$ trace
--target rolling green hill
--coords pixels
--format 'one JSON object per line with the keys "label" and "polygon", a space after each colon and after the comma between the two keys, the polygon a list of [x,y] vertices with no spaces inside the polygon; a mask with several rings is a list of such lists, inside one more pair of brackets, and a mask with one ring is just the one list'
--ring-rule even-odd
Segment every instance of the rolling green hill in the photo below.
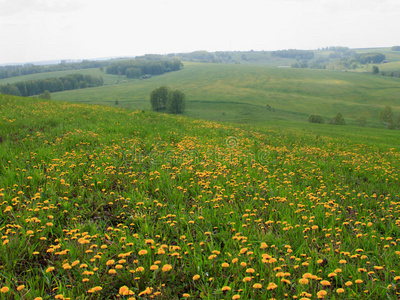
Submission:
{"label": "rolling green hill", "polygon": [[94,68],[90,69],[78,69],[62,71],[48,72],[26,75],[13,77],[2,79],[0,79],[0,85],[10,84],[23,81],[37,80],[42,79],[53,78],[57,78],[69,75],[70,74],[75,74],[90,75],[98,77],[103,77],[105,85],[115,84],[116,82],[127,81],[131,80],[125,76],[113,75],[104,73],[106,72],[101,72],[99,68]]}
{"label": "rolling green hill", "polygon": [[[267,126],[220,123],[152,112],[146,112],[103,106],[0,95],[0,299],[14,300],[33,299],[127,300],[236,299],[398,299],[400,276],[400,198],[399,187],[400,155],[397,131],[361,128],[353,131],[328,125],[306,124],[293,128],[289,122]],[[367,144],[360,139],[369,137]]]}
{"label": "rolling green hill", "polygon": [[[162,85],[167,85],[174,89],[179,89],[187,94],[187,105],[186,116],[222,121],[258,123],[271,120],[306,121],[310,114],[320,114],[328,120],[341,111],[349,124],[354,124],[354,120],[362,116],[367,118],[369,126],[381,127],[378,121],[379,111],[386,105],[391,106],[395,112],[400,112],[400,81],[396,78],[346,72],[334,72],[323,70],[277,68],[262,66],[225,64],[185,63],[183,70],[144,80],[138,80],[126,83],[82,90],[69,91],[53,94],[54,99],[76,102],[111,105],[115,105],[115,100],[119,100],[120,106],[132,109],[150,109],[149,96],[151,90]],[[273,110],[267,110],[267,105],[271,106]]]}

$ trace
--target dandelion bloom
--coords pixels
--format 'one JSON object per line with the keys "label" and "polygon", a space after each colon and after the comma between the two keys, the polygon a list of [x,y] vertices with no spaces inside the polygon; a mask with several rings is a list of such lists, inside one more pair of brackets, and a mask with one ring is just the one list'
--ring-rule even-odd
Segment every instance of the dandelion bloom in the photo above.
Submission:
{"label": "dandelion bloom", "polygon": [[252,268],[248,268],[246,271],[246,273],[253,273],[256,271]]}
{"label": "dandelion bloom", "polygon": [[248,282],[252,280],[252,278],[250,277],[245,277],[243,280],[243,282]]}
{"label": "dandelion bloom", "polygon": [[329,279],[331,277],[336,277],[337,275],[337,274],[333,272],[328,275]]}
{"label": "dandelion bloom", "polygon": [[162,269],[163,272],[168,272],[168,271],[172,270],[172,266],[169,264],[167,264],[163,266]]}
{"label": "dandelion bloom", "polygon": [[108,260],[106,263],[107,266],[112,265],[115,263],[115,260]]}
{"label": "dandelion bloom", "polygon": [[395,276],[397,277],[394,277],[395,282],[396,281],[400,280],[400,276]]}
{"label": "dandelion bloom", "polygon": [[267,290],[273,290],[277,288],[278,287],[274,282],[270,282],[267,288]]}
{"label": "dandelion bloom", "polygon": [[6,286],[5,286],[1,288],[0,291],[1,293],[5,293],[9,292],[9,288]]}
{"label": "dandelion bloom", "polygon": [[116,274],[117,273],[115,269],[111,269],[107,272],[110,274]]}
{"label": "dandelion bloom", "polygon": [[200,275],[197,275],[197,274],[193,276],[193,280],[198,280],[200,277]]}
{"label": "dandelion bloom", "polygon": [[224,286],[222,289],[222,291],[229,291],[232,289],[228,286]]}
{"label": "dandelion bloom", "polygon": [[94,287],[93,289],[95,292],[103,290],[102,289],[102,287],[98,286]]}
{"label": "dandelion bloom", "polygon": [[348,281],[344,284],[347,286],[350,286],[354,284],[350,281]]}
{"label": "dandelion bloom", "polygon": [[330,282],[326,280],[323,280],[319,283],[321,283],[321,285],[325,286],[329,286],[332,284]]}
{"label": "dandelion bloom", "polygon": [[64,299],[64,296],[61,294],[58,295],[57,296],[56,294],[55,299],[62,299],[60,300]]}
{"label": "dandelion bloom", "polygon": [[33,299],[35,300],[43,300],[42,297],[37,297],[35,298]]}
{"label": "dandelion bloom", "polygon": [[356,282],[355,283],[359,284],[364,282],[362,281],[364,280],[358,279],[354,281]]}
{"label": "dandelion bloom", "polygon": [[259,289],[262,288],[262,285],[259,283],[257,283],[253,285],[254,290],[255,289]]}
{"label": "dandelion bloom", "polygon": [[147,250],[141,250],[137,253],[140,255],[146,255],[148,253]]}
{"label": "dandelion bloom", "polygon": [[339,288],[335,291],[339,294],[343,293],[346,291],[342,288]]}
{"label": "dandelion bloom", "polygon": [[156,265],[152,265],[150,268],[150,270],[154,270],[153,271],[158,269],[160,268]]}
{"label": "dandelion bloom", "polygon": [[184,293],[182,296],[185,298],[189,298],[190,296],[190,294]]}
{"label": "dandelion bloom", "polygon": [[322,291],[317,292],[317,297],[320,299],[324,298],[327,294],[328,293],[324,290],[320,290]]}
{"label": "dandelion bloom", "polygon": [[21,285],[17,287],[17,291],[19,291],[25,288],[25,285]]}
{"label": "dandelion bloom", "polygon": [[299,283],[302,284],[308,284],[309,282],[310,281],[306,278],[301,278],[300,280],[299,278]]}
{"label": "dandelion bloom", "polygon": [[45,272],[47,273],[52,271],[56,268],[52,267],[48,267],[50,268],[47,268]]}
{"label": "dandelion bloom", "polygon": [[241,298],[240,295],[237,294],[233,296],[232,299],[233,300],[240,299]]}
{"label": "dandelion bloom", "polygon": [[229,264],[227,263],[222,263],[222,267],[224,268],[228,268],[229,266]]}

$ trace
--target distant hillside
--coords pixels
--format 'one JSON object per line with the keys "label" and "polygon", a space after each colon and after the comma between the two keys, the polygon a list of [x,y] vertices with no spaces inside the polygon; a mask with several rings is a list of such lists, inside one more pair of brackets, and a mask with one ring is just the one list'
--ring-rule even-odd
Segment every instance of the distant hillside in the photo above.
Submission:
{"label": "distant hillside", "polygon": [[379,113],[385,105],[391,106],[395,112],[400,112],[400,79],[346,72],[332,72],[325,70],[295,69],[289,68],[273,68],[265,66],[226,64],[187,63],[184,68],[180,71],[149,79],[133,81],[117,85],[113,85],[90,89],[65,92],[54,94],[54,99],[69,101],[113,105],[117,99],[123,108],[150,110],[149,95],[154,88],[164,85],[181,90],[187,95],[187,108],[185,115],[193,117],[222,121],[260,123],[265,121],[280,120],[306,122],[310,114],[318,114],[327,119],[334,117],[338,112],[342,112],[348,124],[355,124],[355,119],[362,117],[367,117],[368,126],[382,127],[378,120]]}

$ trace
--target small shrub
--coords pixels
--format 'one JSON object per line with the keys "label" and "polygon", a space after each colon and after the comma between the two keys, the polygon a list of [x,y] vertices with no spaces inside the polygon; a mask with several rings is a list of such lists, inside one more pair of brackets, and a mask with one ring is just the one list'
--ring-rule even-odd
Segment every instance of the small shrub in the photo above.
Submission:
{"label": "small shrub", "polygon": [[309,122],[312,123],[324,124],[325,122],[323,118],[324,117],[322,117],[318,115],[310,115],[308,119]]}
{"label": "small shrub", "polygon": [[345,125],[345,121],[343,117],[342,113],[338,113],[333,119],[331,119],[329,123],[332,125]]}

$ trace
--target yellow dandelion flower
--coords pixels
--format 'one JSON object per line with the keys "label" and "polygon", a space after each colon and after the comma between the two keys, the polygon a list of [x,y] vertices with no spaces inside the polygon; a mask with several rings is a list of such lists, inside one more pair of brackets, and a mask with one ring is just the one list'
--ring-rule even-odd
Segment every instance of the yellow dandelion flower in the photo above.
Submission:
{"label": "yellow dandelion flower", "polygon": [[244,279],[243,277],[243,282],[250,282],[252,279],[252,277],[245,277]]}
{"label": "yellow dandelion flower", "polygon": [[253,273],[256,271],[252,268],[248,268],[246,271],[246,273]]}
{"label": "yellow dandelion flower", "polygon": [[346,291],[342,288],[339,288],[335,291],[339,294],[341,294],[345,292]]}
{"label": "yellow dandelion flower", "polygon": [[222,291],[229,291],[232,289],[228,286],[224,286],[223,288],[222,286]]}
{"label": "yellow dandelion flower", "polygon": [[356,282],[355,283],[359,284],[364,282],[362,281],[364,280],[358,279],[354,281]]}
{"label": "yellow dandelion flower", "polygon": [[319,290],[321,291],[317,292],[317,298],[320,299],[324,298],[327,294],[328,293],[324,290]]}
{"label": "yellow dandelion flower", "polygon": [[233,296],[232,299],[233,300],[240,299],[241,298],[240,295],[237,294]]}
{"label": "yellow dandelion flower", "polygon": [[126,295],[124,293],[129,291],[129,288],[126,286],[122,286],[121,288],[120,286],[119,293],[121,295]]}
{"label": "yellow dandelion flower", "polygon": [[163,266],[162,269],[163,272],[168,272],[168,271],[172,270],[172,266],[169,264],[167,264]]}
{"label": "yellow dandelion flower", "polygon": [[267,288],[267,290],[273,290],[277,288],[278,287],[274,282],[270,282]]}
{"label": "yellow dandelion flower", "polygon": [[52,267],[48,267],[45,272],[48,273],[54,270],[56,268]]}
{"label": "yellow dandelion flower", "polygon": [[348,281],[344,284],[347,286],[350,286],[354,284],[350,281]]}
{"label": "yellow dandelion flower", "polygon": [[253,288],[256,289],[261,289],[262,288],[262,284],[258,283],[257,283],[253,285]]}
{"label": "yellow dandelion flower", "polygon": [[325,286],[329,286],[332,284],[330,282],[326,280],[323,280],[319,283],[321,283],[321,285]]}
{"label": "yellow dandelion flower", "polygon": [[156,265],[152,265],[150,268],[150,270],[154,271],[155,270],[159,269],[160,268]]}
{"label": "yellow dandelion flower", "polygon": [[141,250],[137,253],[140,255],[146,255],[148,253],[147,250]]}
{"label": "yellow dandelion flower", "polygon": [[222,263],[222,267],[224,268],[228,268],[229,266],[229,264],[227,263]]}
{"label": "yellow dandelion flower", "polygon": [[20,291],[25,288],[25,285],[21,285],[17,287],[17,291]]}
{"label": "yellow dandelion flower", "polygon": [[193,276],[193,280],[198,280],[200,277],[200,275],[197,275],[197,274]]}
{"label": "yellow dandelion flower", "polygon": [[118,272],[114,269],[110,269],[108,272],[108,274],[115,274]]}
{"label": "yellow dandelion flower", "polygon": [[113,265],[115,262],[115,260],[108,260],[106,263],[107,266]]}
{"label": "yellow dandelion flower", "polygon": [[302,284],[308,284],[309,282],[310,281],[306,278],[301,278],[300,280],[299,278],[299,283]]}
{"label": "yellow dandelion flower", "polygon": [[5,286],[1,288],[0,291],[1,293],[5,293],[9,292],[9,288],[6,286]]}

